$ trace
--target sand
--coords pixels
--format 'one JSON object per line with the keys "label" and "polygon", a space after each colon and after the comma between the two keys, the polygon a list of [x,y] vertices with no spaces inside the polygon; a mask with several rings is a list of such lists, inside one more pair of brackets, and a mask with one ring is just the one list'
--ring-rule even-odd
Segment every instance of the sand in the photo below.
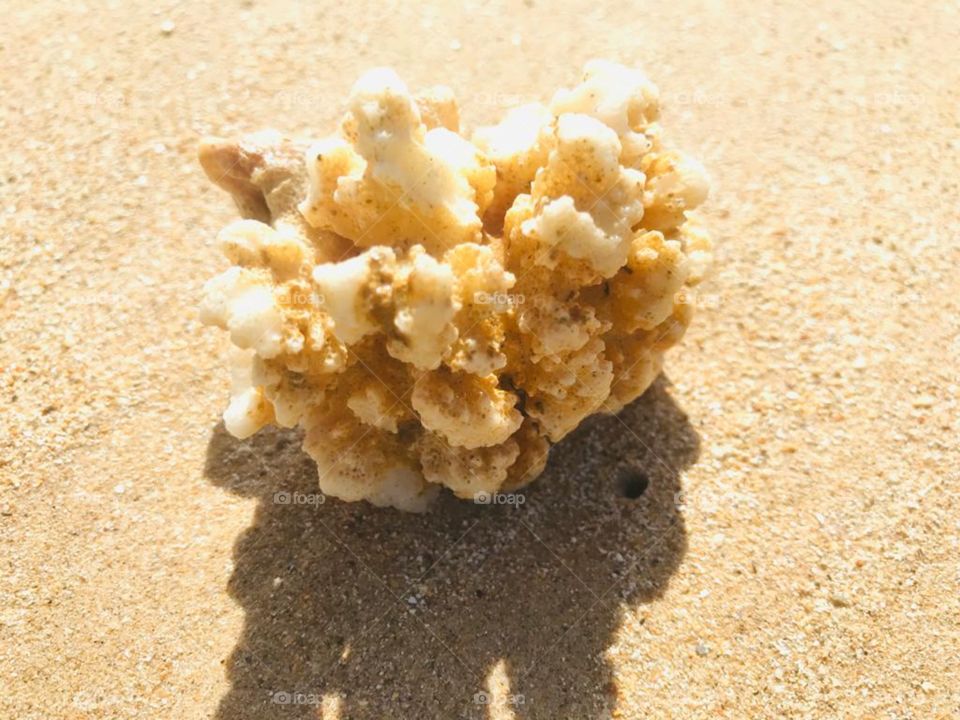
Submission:
{"label": "sand", "polygon": [[[959,280],[960,7],[953,3],[730,3],[462,3],[62,3],[43,0],[4,8],[0,183],[0,716],[12,718],[662,718],[960,718]],[[368,66],[391,64],[414,86],[444,82],[456,89],[468,125],[491,121],[508,106],[572,83],[585,59],[596,56],[641,64],[663,89],[666,124],[679,145],[705,161],[715,188],[703,215],[718,239],[716,274],[702,290],[703,309],[655,387],[619,417],[594,420],[555,449],[549,469],[517,507],[471,505],[446,498],[426,517],[339,503],[309,504],[314,472],[294,433],[271,431],[238,443],[218,423],[227,390],[223,334],[199,325],[196,310],[201,282],[224,266],[212,245],[217,230],[236,215],[227,196],[206,181],[194,158],[197,139],[274,126],[295,134],[330,129],[352,80]],[[277,492],[297,492],[302,502],[282,504]]]}

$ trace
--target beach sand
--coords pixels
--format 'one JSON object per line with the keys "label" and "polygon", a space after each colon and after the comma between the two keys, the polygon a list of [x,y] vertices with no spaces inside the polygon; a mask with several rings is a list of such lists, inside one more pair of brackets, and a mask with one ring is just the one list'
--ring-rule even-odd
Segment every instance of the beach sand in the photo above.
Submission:
{"label": "beach sand", "polygon": [[[955,3],[697,3],[518,3],[76,2],[42,0],[3,8],[0,193],[0,716],[12,718],[252,718],[960,718],[960,413],[960,209],[960,7]],[[641,65],[662,90],[665,126],[678,146],[704,161],[714,185],[702,215],[718,241],[714,276],[701,288],[699,315],[654,388],[617,418],[595,418],[555,448],[547,472],[525,493],[523,506],[480,506],[444,497],[431,514],[418,516],[316,498],[315,470],[292,432],[271,430],[240,443],[218,421],[228,395],[224,334],[198,323],[201,283],[224,267],[213,238],[237,214],[228,196],[207,181],[194,158],[202,135],[230,136],[267,127],[316,136],[332,130],[353,79],[370,66],[393,65],[413,88],[442,83],[456,90],[466,126],[492,122],[511,106],[571,85],[591,56]]]}

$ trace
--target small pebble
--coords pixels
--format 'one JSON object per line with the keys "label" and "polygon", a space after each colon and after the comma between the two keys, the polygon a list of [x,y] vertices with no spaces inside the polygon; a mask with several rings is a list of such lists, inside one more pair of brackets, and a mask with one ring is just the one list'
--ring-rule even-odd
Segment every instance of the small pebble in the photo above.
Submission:
{"label": "small pebble", "polygon": [[162,34],[168,36],[174,32],[175,28],[175,23],[171,20],[167,19],[160,24],[160,30]]}
{"label": "small pebble", "polygon": [[838,593],[831,595],[830,602],[836,607],[842,608],[846,608],[851,606],[851,602],[849,598],[843,594]]}

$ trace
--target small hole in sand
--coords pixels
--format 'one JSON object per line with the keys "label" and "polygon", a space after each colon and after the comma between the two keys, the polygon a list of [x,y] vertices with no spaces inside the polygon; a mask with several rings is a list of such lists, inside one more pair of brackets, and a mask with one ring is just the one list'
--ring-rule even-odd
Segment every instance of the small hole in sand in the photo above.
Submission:
{"label": "small hole in sand", "polygon": [[619,483],[619,489],[622,496],[629,499],[636,499],[642,496],[649,486],[649,480],[647,476],[643,471],[637,470],[631,470],[623,475]]}

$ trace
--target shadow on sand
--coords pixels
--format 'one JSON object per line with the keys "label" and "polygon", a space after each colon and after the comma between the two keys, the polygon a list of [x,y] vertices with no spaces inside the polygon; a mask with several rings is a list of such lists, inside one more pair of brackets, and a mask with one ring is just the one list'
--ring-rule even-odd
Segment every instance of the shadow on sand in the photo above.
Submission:
{"label": "shadow on sand", "polygon": [[443,495],[428,515],[413,515],[330,499],[320,505],[289,502],[294,493],[317,493],[315,465],[300,450],[295,431],[265,430],[247,441],[236,441],[217,425],[208,446],[206,474],[215,485],[259,501],[253,525],[237,539],[229,593],[246,612],[244,631],[226,665],[231,688],[219,703],[218,720],[322,717],[318,697],[340,695],[342,718],[487,718],[489,675],[508,679],[499,685],[517,718],[593,718],[614,705],[615,683],[603,654],[613,641],[623,609],[660,597],[686,550],[685,529],[674,500],[680,489],[679,472],[697,460],[699,439],[682,411],[673,403],[662,376],[646,394],[615,417],[594,417],[553,449],[546,473],[525,491],[523,505],[478,505]]}

